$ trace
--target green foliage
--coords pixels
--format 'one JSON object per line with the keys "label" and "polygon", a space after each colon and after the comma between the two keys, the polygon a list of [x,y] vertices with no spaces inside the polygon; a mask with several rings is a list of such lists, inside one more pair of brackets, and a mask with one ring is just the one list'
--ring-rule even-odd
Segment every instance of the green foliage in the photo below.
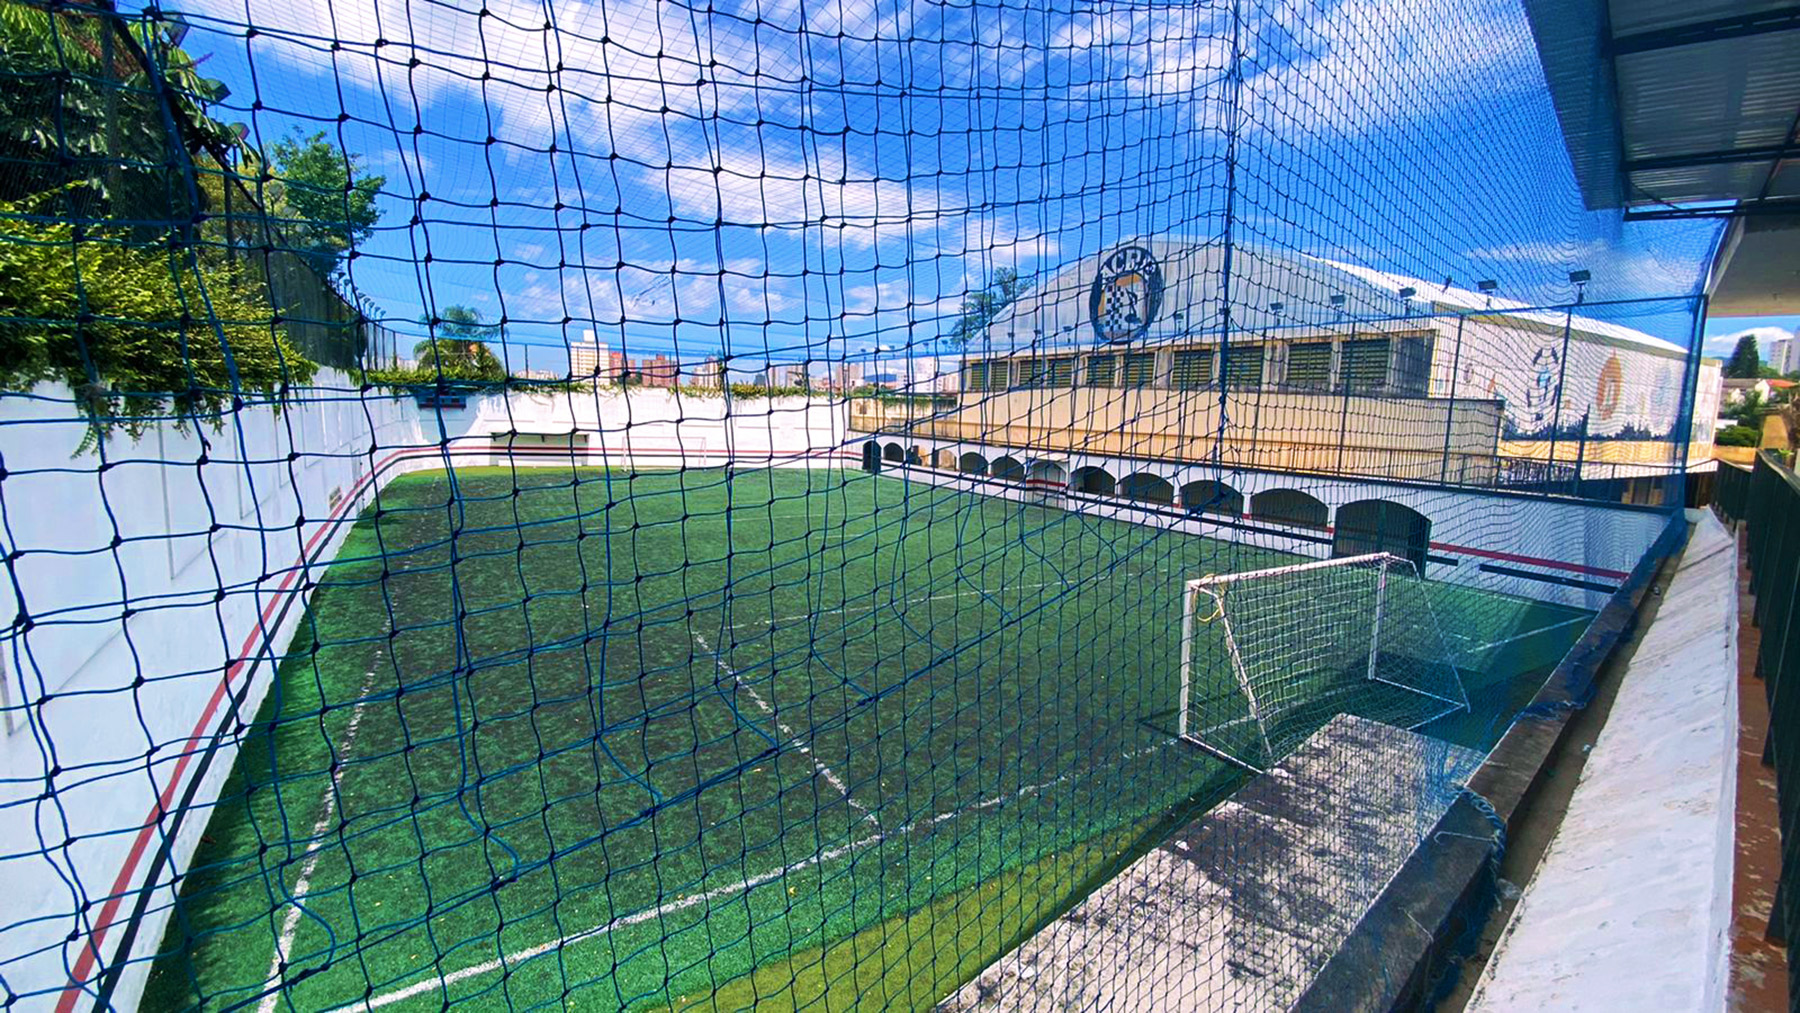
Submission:
{"label": "green foliage", "polygon": [[273,177],[280,183],[279,210],[289,221],[284,225],[296,247],[325,276],[337,268],[342,256],[370,236],[382,213],[375,203],[386,177],[363,172],[360,156],[344,152],[329,142],[323,131],[309,136],[296,135],[276,141],[271,150]]}
{"label": "green foliage", "polygon": [[1009,306],[1033,287],[1036,278],[1021,275],[1013,268],[1000,268],[993,273],[987,285],[964,298],[959,317],[945,342],[953,348],[963,349],[982,337],[991,323]]}
{"label": "green foliage", "polygon": [[1727,427],[1718,431],[1715,437],[1715,445],[1729,447],[1756,447],[1760,441],[1761,434],[1759,429],[1740,424]]}
{"label": "green foliage", "polygon": [[1727,409],[1736,418],[1740,425],[1760,429],[1764,418],[1773,410],[1773,406],[1767,402],[1760,391],[1752,389],[1745,392],[1742,398]]}
{"label": "green foliage", "polygon": [[[177,45],[185,26],[173,19],[135,24],[127,35],[122,21],[95,8],[50,10],[15,0],[0,0],[0,47],[6,54],[6,85],[0,88],[0,158],[9,168],[0,178],[0,200],[14,201],[54,191],[70,202],[68,213],[88,218],[111,217],[161,225],[141,225],[148,233],[191,220],[193,212],[182,163],[213,162],[212,154],[237,145],[241,129],[212,119],[206,107],[228,94],[224,83],[201,76],[197,61]],[[167,135],[163,101],[178,125],[177,138]],[[140,51],[160,69],[160,83],[146,71]]]}
{"label": "green foliage", "polygon": [[748,401],[769,398],[796,397],[806,397],[813,393],[808,386],[768,386],[751,383],[731,383],[730,388],[732,397],[737,400]]}
{"label": "green foliage", "polygon": [[1761,361],[1756,337],[1751,334],[1744,334],[1738,341],[1723,371],[1726,378],[1757,378],[1760,374]]}
{"label": "green foliage", "polygon": [[466,306],[452,305],[445,308],[437,319],[421,318],[420,322],[431,328],[435,337],[418,343],[414,350],[419,363],[416,372],[428,376],[433,383],[438,378],[498,384],[508,379],[506,368],[485,342],[503,337],[503,330],[499,325],[485,323],[478,311]]}
{"label": "green foliage", "polygon": [[410,394],[416,395],[427,394],[449,395],[458,394],[481,394],[516,390],[528,393],[583,393],[593,391],[593,386],[585,382],[562,380],[538,380],[502,375],[496,379],[460,377],[440,373],[427,365],[408,368],[367,370],[364,375],[366,383],[373,387],[384,388],[397,395]]}
{"label": "green foliage", "polygon": [[76,393],[78,410],[91,422],[89,446],[118,426],[137,437],[161,416],[176,413],[178,429],[193,419],[207,419],[214,428],[245,392],[278,398],[285,386],[309,380],[317,368],[289,345],[281,325],[274,323],[268,293],[259,281],[210,254],[192,255],[167,236],[144,242],[126,227],[78,227],[65,221],[26,221],[27,207],[0,202],[0,387],[24,390],[41,381],[63,381]]}

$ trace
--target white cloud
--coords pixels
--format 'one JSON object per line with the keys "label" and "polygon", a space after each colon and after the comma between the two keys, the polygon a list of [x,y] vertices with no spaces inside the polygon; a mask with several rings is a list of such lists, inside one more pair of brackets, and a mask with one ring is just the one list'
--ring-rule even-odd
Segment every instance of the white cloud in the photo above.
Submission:
{"label": "white cloud", "polygon": [[883,239],[916,238],[920,218],[929,221],[937,206],[929,190],[915,190],[905,180],[880,177],[838,148],[820,144],[807,146],[804,155],[789,154],[771,143],[760,149],[733,147],[704,153],[693,163],[662,170],[644,169],[639,180],[653,191],[663,191],[678,214],[704,223],[717,219],[729,225],[788,230],[817,230],[826,238],[866,248]]}

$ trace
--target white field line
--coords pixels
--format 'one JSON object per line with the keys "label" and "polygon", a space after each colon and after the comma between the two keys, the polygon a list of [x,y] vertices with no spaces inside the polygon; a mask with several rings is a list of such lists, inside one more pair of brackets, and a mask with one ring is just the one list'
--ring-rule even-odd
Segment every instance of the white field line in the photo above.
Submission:
{"label": "white field line", "polygon": [[850,806],[863,814],[863,819],[880,826],[875,814],[853,796],[848,785],[828,766],[814,754],[809,744],[797,733],[777,716],[772,705],[725,663],[698,631],[694,631],[693,636],[698,645],[713,659],[718,670],[747,693],[763,712],[773,718],[777,727],[803,755],[810,759],[818,772],[841,794]]}
{"label": "white field line", "polygon": [[[887,840],[903,837],[914,831],[936,825],[1064,783],[1077,775],[1073,772],[1042,783],[913,822],[894,830],[884,830],[852,842],[831,848],[797,862],[729,884],[630,914],[613,918],[606,923],[488,961],[434,977],[370,999],[333,1008],[332,1013],[345,1010],[370,1011],[474,977],[490,973],[564,947],[715,900],[745,892],[816,865],[826,863]],[[1144,748],[1122,754],[1113,767],[1170,745],[1176,740],[1164,739]],[[1093,767],[1079,773],[1092,773]]]}
{"label": "white field line", "polygon": [[[1535,629],[1509,637],[1462,649],[1462,653],[1466,655],[1472,654],[1506,644],[1526,639],[1550,631],[1573,625],[1592,622],[1591,617],[1579,617],[1574,619]],[[1461,633],[1452,632],[1450,635],[1463,640],[1472,640],[1473,638]]]}
{"label": "white field line", "polygon": [[877,609],[891,605],[914,605],[953,598],[990,595],[1013,590],[1022,590],[1065,585],[1064,580],[1013,585],[993,590],[969,590],[943,593],[900,601],[846,606],[804,614],[746,621],[732,624],[726,628],[735,630],[749,626],[767,626],[779,623],[794,622],[814,617]]}
{"label": "white field line", "polygon": [[[336,802],[347,763],[339,762],[321,798],[320,814],[313,827],[311,837],[316,842],[307,856],[293,890],[275,952],[265,979],[265,986],[276,985],[283,977],[283,966],[288,960],[303,912],[302,903],[310,888],[310,879],[328,845],[323,839],[336,815]],[[364,706],[372,689],[381,654],[378,647],[375,662],[367,673],[338,751],[340,756],[349,757],[364,711]],[[258,1013],[273,1013],[282,991],[274,990],[263,996],[257,1007]]]}

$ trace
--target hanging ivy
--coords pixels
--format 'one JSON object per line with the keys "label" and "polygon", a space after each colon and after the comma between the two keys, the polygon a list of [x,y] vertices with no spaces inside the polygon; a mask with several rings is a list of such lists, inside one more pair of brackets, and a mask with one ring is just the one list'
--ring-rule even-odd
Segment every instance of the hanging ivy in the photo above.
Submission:
{"label": "hanging ivy", "polygon": [[33,202],[0,203],[0,388],[22,390],[42,381],[60,381],[75,391],[76,407],[91,424],[84,450],[117,428],[136,438],[158,421],[169,420],[181,429],[196,421],[219,429],[224,415],[250,397],[278,401],[286,386],[311,380],[317,368],[290,345],[263,282],[226,260],[218,250],[187,250],[171,234],[145,241],[125,227],[81,225],[34,213]]}

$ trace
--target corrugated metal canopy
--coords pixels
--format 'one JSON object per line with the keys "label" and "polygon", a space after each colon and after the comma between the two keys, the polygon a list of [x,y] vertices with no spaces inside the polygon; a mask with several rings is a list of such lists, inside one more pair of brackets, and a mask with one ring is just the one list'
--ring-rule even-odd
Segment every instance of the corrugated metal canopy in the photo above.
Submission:
{"label": "corrugated metal canopy", "polygon": [[1800,5],[1768,0],[1527,0],[1527,7],[1584,198],[1591,208],[1644,208],[1726,201],[1758,202],[1755,212],[1796,210],[1784,204],[1800,196]]}
{"label": "corrugated metal canopy", "polygon": [[1525,0],[1576,177],[1589,209],[1625,208],[1627,218],[1728,217],[1735,219],[1714,264],[1708,286],[1712,316],[1752,316],[1800,313],[1800,4],[1771,0]]}

